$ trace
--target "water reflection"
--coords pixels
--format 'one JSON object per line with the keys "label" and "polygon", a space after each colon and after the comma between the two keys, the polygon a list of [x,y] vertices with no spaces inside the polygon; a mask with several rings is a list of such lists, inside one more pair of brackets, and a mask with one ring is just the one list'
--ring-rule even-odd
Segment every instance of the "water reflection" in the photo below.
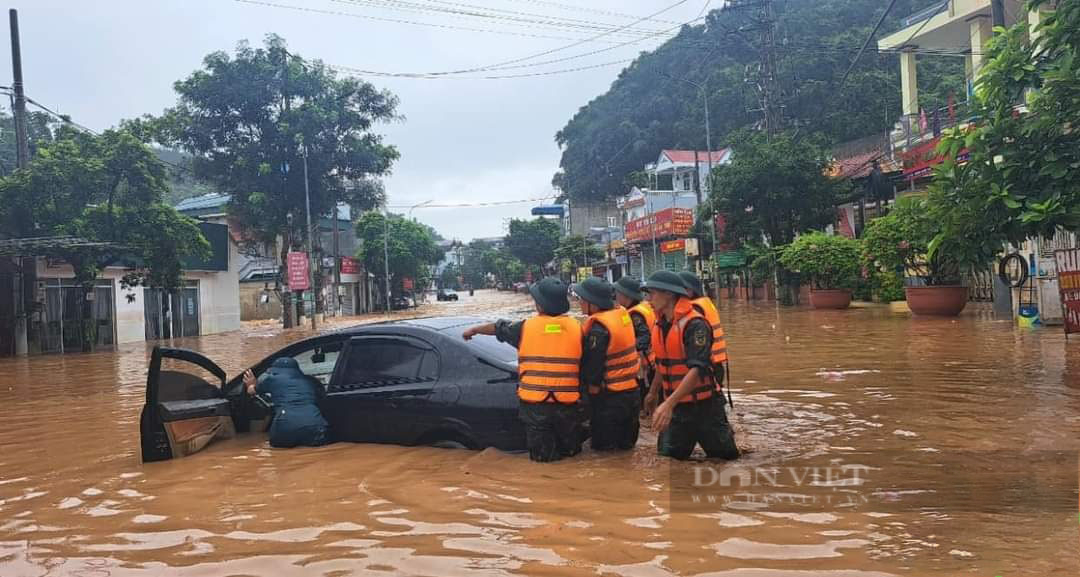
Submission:
{"label": "water reflection", "polygon": [[[976,314],[951,321],[910,319],[879,309],[821,312],[735,305],[724,310],[733,358],[737,424],[751,453],[730,467],[808,470],[858,465],[868,468],[858,485],[817,473],[765,487],[720,487],[718,494],[753,493],[817,498],[808,504],[744,502],[686,508],[677,501],[692,491],[680,483],[695,464],[671,464],[655,456],[655,435],[646,430],[636,451],[619,455],[591,455],[550,465],[532,464],[520,455],[371,445],[341,445],[289,451],[272,451],[260,437],[239,437],[184,460],[140,465],[137,432],[149,347],[139,344],[112,353],[0,360],[0,401],[6,409],[0,424],[0,575],[341,575],[378,573],[408,575],[557,575],[846,577],[1076,574],[1076,458],[1080,417],[1080,349],[1052,329],[1026,333]],[[258,327],[248,334],[207,337],[177,343],[210,353],[231,375],[305,333]],[[431,308],[436,312],[524,315],[530,310],[521,295],[478,295]],[[845,507],[820,497],[851,494],[866,500]]]}

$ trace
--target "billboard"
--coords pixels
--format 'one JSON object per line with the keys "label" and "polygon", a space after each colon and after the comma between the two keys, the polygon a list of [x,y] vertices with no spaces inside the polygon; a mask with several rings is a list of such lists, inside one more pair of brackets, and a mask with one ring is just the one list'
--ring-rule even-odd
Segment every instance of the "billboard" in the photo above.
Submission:
{"label": "billboard", "polygon": [[694,219],[693,211],[689,209],[669,208],[629,222],[625,225],[625,237],[628,242],[639,242],[668,237],[688,235],[693,225]]}
{"label": "billboard", "polygon": [[306,291],[309,287],[309,263],[307,253],[303,252],[289,252],[287,256],[287,276],[289,288],[293,292]]}
{"label": "billboard", "polygon": [[340,270],[341,274],[359,274],[359,262],[354,257],[341,257]]}

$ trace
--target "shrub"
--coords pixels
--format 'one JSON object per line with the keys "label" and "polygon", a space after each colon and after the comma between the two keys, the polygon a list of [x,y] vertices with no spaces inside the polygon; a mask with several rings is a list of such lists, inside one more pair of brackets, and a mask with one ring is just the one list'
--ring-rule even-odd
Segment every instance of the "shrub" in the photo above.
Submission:
{"label": "shrub", "polygon": [[861,269],[861,246],[859,241],[842,236],[829,235],[819,232],[811,232],[800,236],[792,243],[782,250],[779,261],[783,266],[807,279],[818,289],[852,289],[859,280]]}

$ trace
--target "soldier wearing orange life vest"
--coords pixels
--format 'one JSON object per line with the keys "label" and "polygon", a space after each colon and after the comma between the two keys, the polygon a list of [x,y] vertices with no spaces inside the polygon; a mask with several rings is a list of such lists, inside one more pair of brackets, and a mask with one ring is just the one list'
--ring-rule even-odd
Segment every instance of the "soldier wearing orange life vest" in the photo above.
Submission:
{"label": "soldier wearing orange life vest", "polygon": [[[711,353],[713,364],[713,372],[718,389],[722,394],[724,382],[728,376],[728,356],[726,339],[718,311],[713,301],[705,294],[701,280],[695,275],[688,271],[681,271],[679,275],[688,291],[691,303],[698,312],[704,316],[711,326],[713,333]],[[728,382],[727,397],[729,405],[733,406],[731,395],[730,384]]]}
{"label": "soldier wearing orange life vest", "polygon": [[713,329],[703,315],[695,309],[689,298],[689,293],[678,274],[668,271],[658,271],[651,276],[645,286],[650,294],[650,300],[659,317],[653,331],[652,348],[657,360],[657,371],[646,400],[646,410],[652,413],[652,426],[658,433],[658,453],[682,460],[689,458],[695,447],[700,444],[708,458],[736,459],[739,455],[712,372],[713,366],[712,348]]}
{"label": "soldier wearing orange life vest", "polygon": [[637,381],[639,362],[634,326],[628,311],[615,303],[613,287],[607,282],[597,277],[590,277],[570,287],[587,319],[583,326],[584,338],[581,372],[582,385],[589,393],[591,444],[594,450],[628,450],[636,445],[639,432],[640,393]]}
{"label": "soldier wearing orange life vest", "polygon": [[651,350],[651,333],[656,321],[656,315],[651,306],[645,299],[641,291],[641,284],[639,280],[630,276],[623,276],[614,284],[616,303],[628,310],[634,327],[636,346],[639,356],[639,367],[638,381],[642,400],[647,392],[654,373],[655,358]]}
{"label": "soldier wearing orange life vest", "polygon": [[565,284],[559,278],[547,277],[529,287],[538,315],[522,321],[513,322],[504,320],[468,328],[462,335],[466,341],[477,335],[490,335],[517,348],[519,359],[519,416],[525,425],[527,446],[532,460],[541,462],[554,461],[580,453],[583,438],[580,402],[581,397],[580,370],[583,343],[580,323],[566,314],[570,308]]}

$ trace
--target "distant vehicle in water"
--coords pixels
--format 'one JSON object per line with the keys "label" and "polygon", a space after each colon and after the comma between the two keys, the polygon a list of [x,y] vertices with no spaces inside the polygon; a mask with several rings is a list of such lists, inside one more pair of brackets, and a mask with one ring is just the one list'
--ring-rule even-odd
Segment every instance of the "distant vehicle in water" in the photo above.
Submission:
{"label": "distant vehicle in water", "polygon": [[438,290],[437,297],[437,301],[455,301],[459,300],[458,294],[452,289],[443,288]]}
{"label": "distant vehicle in water", "polygon": [[[355,327],[293,343],[251,367],[257,377],[266,371],[274,359],[284,356],[296,359],[302,372],[318,381],[325,391],[319,409],[330,425],[333,440],[408,445],[427,445],[472,449],[492,447],[508,451],[525,450],[525,431],[518,417],[516,349],[491,337],[479,336],[467,342],[460,337],[466,328],[486,321],[468,316],[403,320]],[[272,399],[246,395],[240,374],[228,381],[225,372],[205,355],[189,350],[154,347],[148,372],[145,403],[139,420],[143,462],[165,460],[195,454],[213,442],[240,434],[266,434],[274,412]]]}

